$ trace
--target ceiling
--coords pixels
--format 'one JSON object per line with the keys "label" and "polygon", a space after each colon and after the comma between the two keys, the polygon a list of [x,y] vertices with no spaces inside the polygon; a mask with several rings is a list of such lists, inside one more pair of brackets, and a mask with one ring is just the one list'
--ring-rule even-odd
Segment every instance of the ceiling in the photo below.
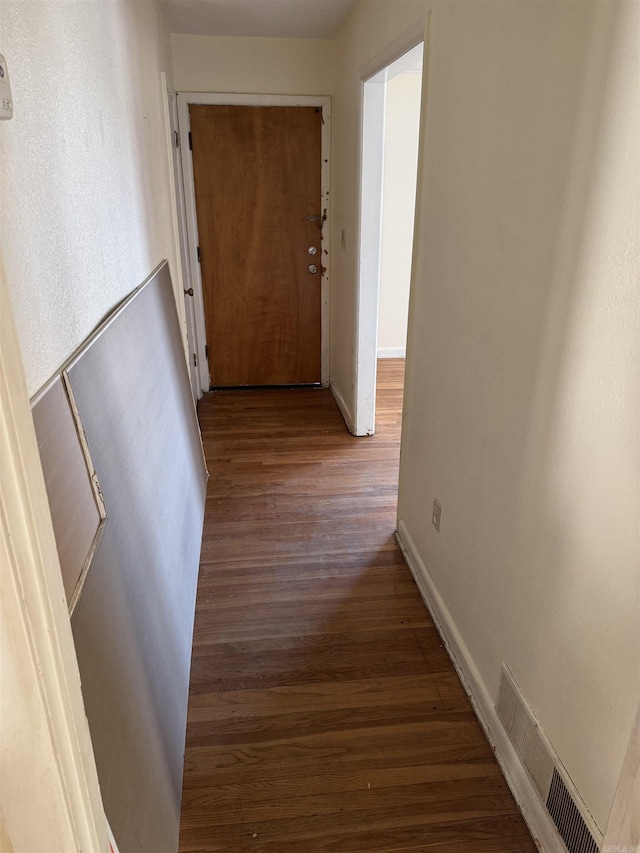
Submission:
{"label": "ceiling", "polygon": [[313,38],[324,39],[333,38],[356,4],[358,0],[161,0],[171,32],[206,35],[287,38]]}

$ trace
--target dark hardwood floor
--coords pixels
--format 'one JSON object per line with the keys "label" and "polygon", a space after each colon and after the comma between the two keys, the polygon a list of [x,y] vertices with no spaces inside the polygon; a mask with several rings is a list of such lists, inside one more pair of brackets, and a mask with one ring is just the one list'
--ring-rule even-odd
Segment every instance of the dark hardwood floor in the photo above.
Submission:
{"label": "dark hardwood floor", "polygon": [[194,638],[180,845],[182,853],[214,851],[233,853],[412,853],[435,850],[439,853],[523,853],[536,850],[394,539],[402,390],[403,361],[380,363],[376,437],[355,439],[348,433],[330,392],[321,389],[216,392],[203,398],[198,411],[210,473]]}

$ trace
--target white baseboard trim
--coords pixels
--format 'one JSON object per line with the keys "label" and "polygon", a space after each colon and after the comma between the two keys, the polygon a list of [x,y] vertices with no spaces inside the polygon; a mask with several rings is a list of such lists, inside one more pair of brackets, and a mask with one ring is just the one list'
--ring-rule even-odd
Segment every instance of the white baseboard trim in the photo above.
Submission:
{"label": "white baseboard trim", "polygon": [[444,601],[440,595],[403,522],[399,520],[396,535],[397,540],[427,607],[442,638],[443,642],[492,748],[505,778],[536,844],[543,853],[566,853],[566,848],[536,790],[498,718],[494,703],[466,645]]}
{"label": "white baseboard trim", "polygon": [[342,395],[331,379],[329,385],[332,393],[340,410],[348,430],[353,434],[355,434],[355,420],[351,412]]}
{"label": "white baseboard trim", "polygon": [[406,358],[406,347],[401,348],[379,348],[377,351],[377,359],[396,358]]}

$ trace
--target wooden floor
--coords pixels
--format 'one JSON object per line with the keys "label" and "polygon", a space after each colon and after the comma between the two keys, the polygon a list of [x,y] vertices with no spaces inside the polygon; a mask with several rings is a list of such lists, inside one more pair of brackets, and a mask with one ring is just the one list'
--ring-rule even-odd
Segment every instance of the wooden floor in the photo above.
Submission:
{"label": "wooden floor", "polygon": [[193,651],[180,850],[243,853],[366,853],[432,851],[439,853],[524,853],[536,850],[394,540],[403,362],[395,359],[380,364],[377,436],[357,439],[349,435],[329,391],[308,389],[220,392],[204,397],[199,410],[210,476]]}

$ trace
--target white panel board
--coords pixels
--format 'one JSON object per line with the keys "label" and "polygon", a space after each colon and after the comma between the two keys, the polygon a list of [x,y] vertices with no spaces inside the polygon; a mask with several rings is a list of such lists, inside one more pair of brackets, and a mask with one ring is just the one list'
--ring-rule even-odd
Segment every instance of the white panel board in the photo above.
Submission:
{"label": "white panel board", "polygon": [[72,620],[85,701],[106,812],[121,853],[173,853],[177,851],[192,634],[206,483],[206,471],[168,267],[166,262],[105,321],[67,368],[66,373],[108,509],[109,520]]}
{"label": "white panel board", "polygon": [[57,375],[32,401],[32,413],[43,471],[67,602],[72,612],[79,595],[93,556],[98,546],[106,519],[105,509],[90,459],[81,439],[81,426],[77,424],[61,374]]}

